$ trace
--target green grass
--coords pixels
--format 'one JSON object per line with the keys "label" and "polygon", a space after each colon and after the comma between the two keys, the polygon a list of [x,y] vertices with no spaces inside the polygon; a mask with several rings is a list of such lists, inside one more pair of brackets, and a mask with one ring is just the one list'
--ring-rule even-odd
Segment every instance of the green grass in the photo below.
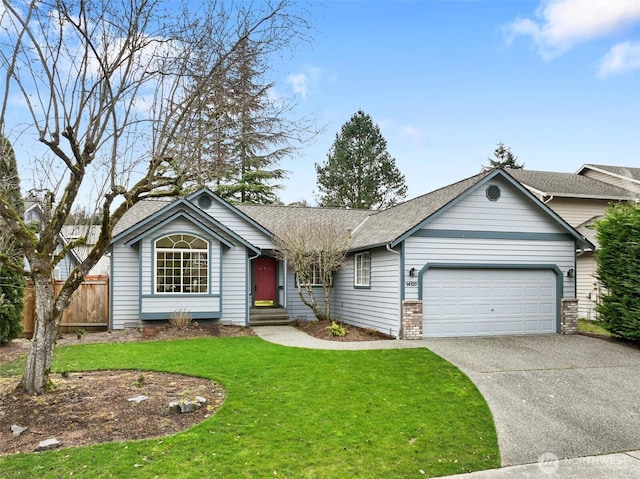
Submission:
{"label": "green grass", "polygon": [[612,334],[603,327],[603,322],[601,321],[588,320],[584,319],[579,319],[578,327],[579,331],[581,331],[598,334],[606,336],[612,336]]}
{"label": "green grass", "polygon": [[82,345],[56,349],[54,370],[137,369],[175,372],[208,378],[222,383],[227,388],[227,396],[220,410],[201,424],[174,436],[157,439],[0,457],[1,476],[10,478],[37,477],[244,478],[397,478],[437,476],[496,467],[500,465],[496,434],[490,412],[484,400],[471,381],[456,368],[426,349],[366,351],[324,351],[282,347],[254,337],[214,338],[181,341]]}

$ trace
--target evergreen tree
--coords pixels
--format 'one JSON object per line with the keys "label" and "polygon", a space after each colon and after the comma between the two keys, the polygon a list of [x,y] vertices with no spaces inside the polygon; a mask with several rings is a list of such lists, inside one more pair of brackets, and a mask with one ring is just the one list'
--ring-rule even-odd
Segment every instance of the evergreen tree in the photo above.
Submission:
{"label": "evergreen tree", "polygon": [[387,150],[387,144],[377,124],[374,124],[370,116],[359,109],[342,127],[331,148],[324,165],[315,164],[319,193],[318,200],[319,206],[370,209],[383,209],[393,205],[405,198],[407,191],[404,175],[396,167],[395,160]]}
{"label": "evergreen tree", "polygon": [[[24,278],[20,271],[24,266],[24,260],[20,251],[14,243],[13,238],[3,233],[7,229],[1,220],[0,223],[0,245],[7,254],[7,260],[0,263],[0,343],[19,337],[22,331],[23,307],[23,299],[25,283]],[[21,194],[17,165],[14,151],[10,143],[4,136],[0,136],[0,201],[5,201],[12,205],[18,213],[24,214],[24,206]]]}
{"label": "evergreen tree", "polygon": [[518,157],[512,154],[510,147],[506,147],[501,141],[497,147],[494,151],[494,158],[488,158],[491,167],[498,167],[516,169],[520,169],[524,168],[524,163],[520,164],[517,161]]}
{"label": "evergreen tree", "polygon": [[[279,162],[294,151],[293,142],[298,141],[302,126],[286,120],[284,114],[290,107],[269,95],[274,84],[261,81],[267,69],[262,52],[247,37],[238,43],[237,47],[225,61],[215,80],[217,88],[208,90],[191,108],[200,113],[192,119],[193,126],[189,138],[176,138],[176,149],[188,149],[192,152],[199,151],[200,163],[192,165],[202,178],[215,178],[212,189],[225,200],[235,203],[274,204],[278,202],[277,189],[282,187],[276,183],[286,177],[286,171],[276,167]],[[195,83],[187,87],[196,92],[199,85]],[[206,182],[202,181],[197,187],[205,186]]]}
{"label": "evergreen tree", "polygon": [[640,342],[640,261],[640,205],[628,203],[611,206],[604,217],[596,222],[597,240],[600,247],[596,252],[597,268],[597,275],[604,288],[600,303],[596,308],[606,328],[615,336]]}

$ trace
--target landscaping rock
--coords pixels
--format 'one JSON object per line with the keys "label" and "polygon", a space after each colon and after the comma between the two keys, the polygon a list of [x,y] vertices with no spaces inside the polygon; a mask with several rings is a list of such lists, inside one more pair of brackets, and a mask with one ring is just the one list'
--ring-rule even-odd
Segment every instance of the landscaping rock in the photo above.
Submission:
{"label": "landscaping rock", "polygon": [[206,404],[207,403],[207,399],[201,396],[196,396],[195,399],[198,403],[202,404]]}
{"label": "landscaping rock", "polygon": [[18,437],[19,436],[29,428],[27,427],[22,427],[18,425],[12,425],[11,428],[10,428],[14,437]]}
{"label": "landscaping rock", "polygon": [[181,404],[181,412],[184,413],[188,413],[193,412],[200,409],[202,406],[200,402],[190,401],[186,401]]}
{"label": "landscaping rock", "polygon": [[143,395],[139,395],[141,396],[138,396],[131,398],[128,399],[128,402],[133,402],[137,404],[138,404],[143,401],[145,401],[149,399],[148,396]]}
{"label": "landscaping rock", "polygon": [[169,410],[172,412],[186,413],[190,413],[200,409],[202,406],[202,402],[192,401],[183,401],[179,402],[169,402]]}
{"label": "landscaping rock", "polygon": [[43,451],[45,451],[55,449],[61,446],[61,442],[56,438],[52,438],[45,440],[41,441],[35,449],[36,452]]}

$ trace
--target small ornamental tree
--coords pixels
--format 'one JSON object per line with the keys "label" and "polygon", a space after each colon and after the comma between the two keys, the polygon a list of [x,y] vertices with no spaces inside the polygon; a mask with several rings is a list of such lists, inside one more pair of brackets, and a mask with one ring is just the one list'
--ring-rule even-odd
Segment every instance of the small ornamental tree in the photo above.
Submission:
{"label": "small ornamental tree", "polygon": [[[281,257],[295,273],[298,292],[303,303],[312,310],[315,317],[319,320],[331,320],[331,302],[330,297],[333,286],[333,274],[342,267],[347,250],[351,242],[349,231],[330,223],[300,223],[291,223],[277,232],[276,241]],[[314,292],[314,285],[321,285],[323,298],[316,297],[317,292]]]}
{"label": "small ornamental tree", "polygon": [[510,147],[506,147],[501,141],[497,146],[497,147],[494,151],[494,158],[488,158],[491,167],[498,167],[516,169],[521,169],[525,167],[524,163],[517,163],[518,157],[513,154]]}
{"label": "small ornamental tree", "polygon": [[602,219],[596,222],[597,240],[600,246],[596,253],[597,267],[597,275],[603,286],[605,291],[597,308],[605,327],[615,336],[636,341],[640,339],[640,205],[626,203],[613,205]]}
{"label": "small ornamental tree", "polygon": [[[19,337],[22,332],[23,306],[23,300],[25,281],[21,271],[24,267],[24,261],[23,256],[13,238],[6,232],[8,228],[0,217],[0,250],[6,254],[0,264],[0,344]],[[20,183],[15,153],[10,143],[4,136],[0,136],[0,201],[4,201],[13,206],[18,214],[24,214],[24,206],[20,189]]]}

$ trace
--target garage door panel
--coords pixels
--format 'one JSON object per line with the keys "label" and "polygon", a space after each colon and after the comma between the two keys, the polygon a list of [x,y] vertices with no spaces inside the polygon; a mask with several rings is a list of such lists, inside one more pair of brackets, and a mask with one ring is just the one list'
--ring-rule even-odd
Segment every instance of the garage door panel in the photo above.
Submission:
{"label": "garage door panel", "polygon": [[423,333],[425,337],[525,334],[556,333],[556,301],[555,274],[550,270],[485,269],[429,269],[423,278]]}

